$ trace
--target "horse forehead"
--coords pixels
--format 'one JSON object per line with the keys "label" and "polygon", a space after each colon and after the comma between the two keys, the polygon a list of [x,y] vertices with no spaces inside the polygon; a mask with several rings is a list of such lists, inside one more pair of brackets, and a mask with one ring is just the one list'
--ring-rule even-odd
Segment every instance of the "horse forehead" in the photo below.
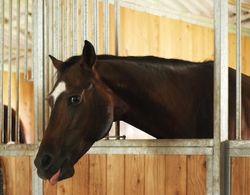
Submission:
{"label": "horse forehead", "polygon": [[51,94],[51,96],[53,96],[55,102],[57,99],[60,95],[61,94],[65,91],[66,91],[66,83],[64,81],[60,81],[56,86]]}

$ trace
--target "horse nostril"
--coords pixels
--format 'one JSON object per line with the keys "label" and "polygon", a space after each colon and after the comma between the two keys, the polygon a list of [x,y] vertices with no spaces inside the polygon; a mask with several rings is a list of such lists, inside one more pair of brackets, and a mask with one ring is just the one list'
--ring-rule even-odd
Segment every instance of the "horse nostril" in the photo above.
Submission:
{"label": "horse nostril", "polygon": [[41,166],[44,170],[45,169],[49,168],[52,163],[53,158],[51,154],[44,154],[41,159]]}

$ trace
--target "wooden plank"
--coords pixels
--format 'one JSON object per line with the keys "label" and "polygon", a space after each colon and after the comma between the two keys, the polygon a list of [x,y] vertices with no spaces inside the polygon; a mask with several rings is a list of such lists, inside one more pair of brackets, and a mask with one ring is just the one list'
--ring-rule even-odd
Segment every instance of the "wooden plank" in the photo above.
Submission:
{"label": "wooden plank", "polygon": [[146,155],[145,158],[145,195],[164,195],[166,194],[165,189],[165,165],[165,156],[163,155]]}
{"label": "wooden plank", "polygon": [[75,166],[75,173],[72,179],[72,194],[75,194],[88,195],[89,193],[89,157],[90,156],[86,155],[79,160]]}
{"label": "wooden plank", "polygon": [[187,164],[186,160],[187,162],[186,156],[182,155],[167,155],[166,158],[166,185],[165,183],[166,189],[166,194],[169,195],[176,195],[174,194],[182,195],[186,195],[186,182],[187,176],[186,174]]}
{"label": "wooden plank", "polygon": [[68,178],[70,179],[66,179],[61,181],[57,183],[57,195],[67,195],[72,194],[72,187],[73,189],[72,184],[72,178]]}
{"label": "wooden plank", "polygon": [[99,154],[97,155],[89,155],[89,195],[105,195],[107,190],[106,180],[107,176],[107,155],[103,154]]}
{"label": "wooden plank", "polygon": [[107,194],[110,195],[124,195],[124,188],[125,184],[124,179],[125,174],[124,169],[125,165],[124,164],[125,159],[124,155],[107,155]]}
{"label": "wooden plank", "polygon": [[4,175],[5,173],[4,179],[5,193],[8,195],[14,195],[16,194],[15,177],[16,172],[15,171],[15,158],[13,157],[2,157],[2,159],[4,170]]}
{"label": "wooden plank", "polygon": [[46,182],[45,180],[43,184],[44,186],[44,195],[57,195],[57,184],[52,186],[48,181],[47,179]]}
{"label": "wooden plank", "polygon": [[198,195],[205,195],[206,193],[206,157],[204,156],[197,156],[191,155],[193,156],[187,156],[187,194]]}
{"label": "wooden plank", "polygon": [[231,179],[231,194],[234,195],[244,195],[245,180],[244,178],[245,172],[244,167],[245,169],[245,159],[241,157],[233,157],[231,160]]}
{"label": "wooden plank", "polygon": [[145,182],[144,177],[145,176],[144,171],[144,159],[145,159],[144,155],[126,155],[125,158],[125,195],[129,195],[133,194],[140,195],[144,195]]}
{"label": "wooden plank", "polygon": [[231,168],[231,189],[232,195],[239,195],[237,194],[244,195],[249,195],[250,193],[250,185],[249,187],[250,179],[250,158],[244,157],[233,157],[231,160],[232,165]]}
{"label": "wooden plank", "polygon": [[23,157],[15,157],[15,174],[16,172],[15,179],[15,186],[18,195],[31,195],[31,181],[32,183],[31,174],[30,157],[25,156]]}
{"label": "wooden plank", "polygon": [[250,184],[249,186],[250,180],[250,159],[249,157],[245,157],[245,176],[244,174],[245,181],[244,183],[245,187],[244,185],[245,194],[249,194],[248,195],[250,194]]}

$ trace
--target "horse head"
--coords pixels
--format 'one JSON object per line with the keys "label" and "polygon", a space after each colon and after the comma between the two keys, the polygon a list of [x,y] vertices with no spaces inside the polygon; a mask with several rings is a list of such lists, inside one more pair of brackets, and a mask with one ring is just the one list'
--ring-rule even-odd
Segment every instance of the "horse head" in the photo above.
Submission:
{"label": "horse head", "polygon": [[95,141],[99,140],[106,136],[111,127],[114,116],[114,109],[113,100],[108,90],[105,90],[105,87],[100,84],[98,76],[94,71],[97,61],[97,59],[94,48],[90,42],[86,41],[81,55],[71,57],[64,62],[50,56],[54,66],[57,70],[57,80],[53,89],[46,99],[51,107],[51,113],[50,118],[35,160],[35,164],[39,176],[44,179],[48,179],[52,185],[58,181],[73,176],[74,172],[74,165],[89,149],[93,145]]}

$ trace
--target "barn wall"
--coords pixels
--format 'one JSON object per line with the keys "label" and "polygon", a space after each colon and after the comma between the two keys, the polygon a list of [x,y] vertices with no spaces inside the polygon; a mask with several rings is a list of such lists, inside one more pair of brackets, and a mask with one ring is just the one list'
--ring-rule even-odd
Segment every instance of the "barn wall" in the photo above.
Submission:
{"label": "barn wall", "polygon": [[[206,156],[166,155],[115,155],[107,154],[97,155],[90,154],[83,156],[75,166],[75,175],[71,178],[60,182],[52,187],[48,182],[44,182],[44,195],[69,195],[73,194],[90,195],[129,195],[133,194],[144,195],[195,195],[201,195],[206,194]],[[5,174],[5,182],[4,189],[5,195],[31,195],[31,162],[31,157],[1,157],[0,162]],[[249,184],[250,180],[250,158],[242,157],[235,157],[231,159],[232,166],[231,167],[231,195],[250,195],[250,190]]]}
{"label": "barn wall", "polygon": [[[129,195],[133,194],[142,195],[156,195],[195,194],[200,195],[205,194],[206,184],[206,177],[205,173],[206,163],[206,158],[203,156],[180,156],[158,155],[105,155],[107,154],[97,155],[92,154],[84,156],[77,164],[74,177],[60,182],[52,187],[48,182],[44,182],[44,195],[69,195],[73,194],[90,195]],[[29,157],[3,157],[0,162],[4,165],[5,177],[7,180],[5,187],[5,195],[31,195],[31,173],[30,164],[31,162]]]}

